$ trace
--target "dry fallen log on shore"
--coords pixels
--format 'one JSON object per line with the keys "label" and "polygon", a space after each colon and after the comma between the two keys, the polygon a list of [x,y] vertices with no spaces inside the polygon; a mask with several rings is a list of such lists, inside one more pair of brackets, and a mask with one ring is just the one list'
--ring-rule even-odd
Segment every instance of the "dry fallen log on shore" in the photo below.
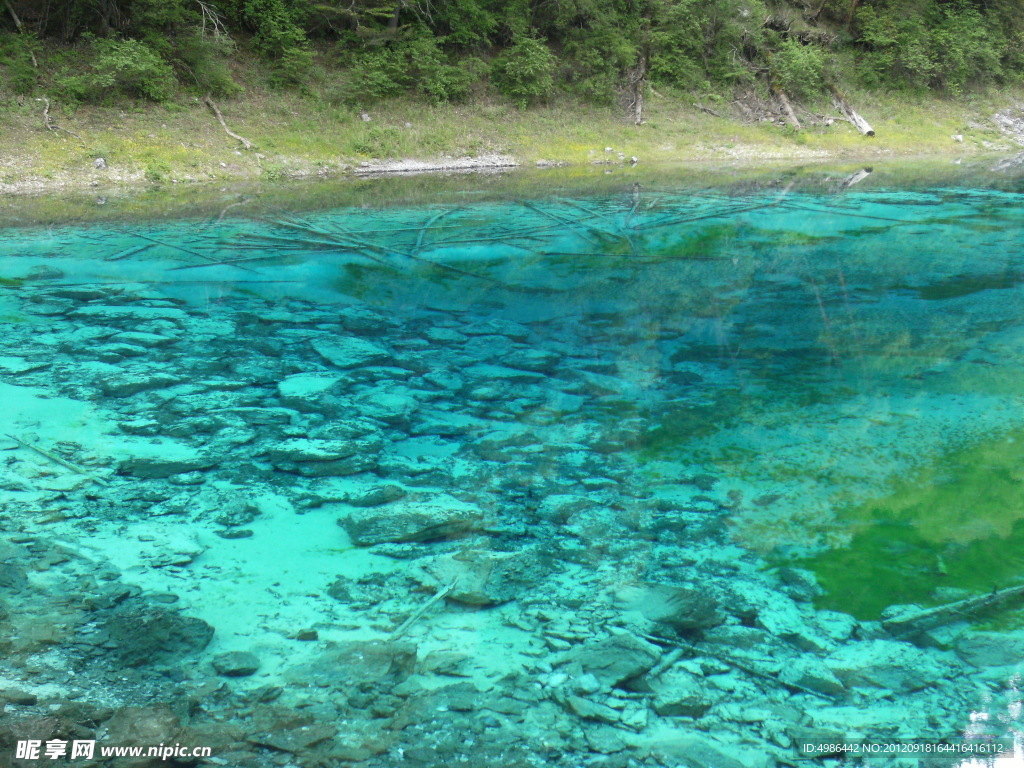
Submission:
{"label": "dry fallen log on shore", "polygon": [[772,90],[786,113],[788,123],[794,130],[801,131],[801,125],[794,109],[791,103],[783,90],[777,86],[773,86]]}
{"label": "dry fallen log on shore", "polygon": [[833,103],[840,112],[844,115],[846,119],[854,125],[861,134],[868,136],[874,136],[875,132],[871,125],[858,113],[853,109],[843,95],[838,90],[832,89],[832,96]]}
{"label": "dry fallen log on shore", "polygon": [[704,106],[698,102],[694,102],[693,107],[712,116],[723,119],[725,119],[722,114],[710,108]]}

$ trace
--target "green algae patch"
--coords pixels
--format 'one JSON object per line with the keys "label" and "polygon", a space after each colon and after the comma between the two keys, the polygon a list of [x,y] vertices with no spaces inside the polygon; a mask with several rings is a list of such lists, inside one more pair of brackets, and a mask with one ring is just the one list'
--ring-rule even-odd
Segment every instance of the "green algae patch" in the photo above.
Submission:
{"label": "green algae patch", "polygon": [[853,532],[849,544],[800,561],[800,565],[814,571],[826,593],[819,602],[820,607],[846,611],[863,620],[874,620],[888,605],[914,603],[927,606],[947,602],[958,590],[980,594],[1024,582],[1024,429],[947,454],[920,472],[898,483],[891,494],[850,508],[839,514],[839,523]]}

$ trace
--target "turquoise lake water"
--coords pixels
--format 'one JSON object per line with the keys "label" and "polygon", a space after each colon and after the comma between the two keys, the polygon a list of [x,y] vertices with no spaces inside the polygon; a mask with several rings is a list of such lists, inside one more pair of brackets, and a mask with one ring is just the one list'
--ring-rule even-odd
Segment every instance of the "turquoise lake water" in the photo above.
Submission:
{"label": "turquoise lake water", "polygon": [[[0,244],[0,678],[1,744],[18,766],[61,763],[18,754],[16,742],[79,736],[101,745],[170,743],[209,747],[217,765],[339,765],[769,766],[806,764],[800,745],[855,740],[927,750],[913,765],[1024,765],[1020,756],[992,762],[922,747],[999,738],[1009,751],[1020,730],[1019,670],[1024,654],[1024,472],[1024,178],[1007,173],[929,177],[849,170],[795,175],[780,171],[715,187],[657,177],[543,182],[530,190],[467,176],[432,203],[389,193],[402,181],[361,182],[360,192],[297,207],[228,193],[211,212],[66,222],[7,227]],[[861,764],[818,755],[810,764]],[[891,752],[870,765],[903,765]]]}

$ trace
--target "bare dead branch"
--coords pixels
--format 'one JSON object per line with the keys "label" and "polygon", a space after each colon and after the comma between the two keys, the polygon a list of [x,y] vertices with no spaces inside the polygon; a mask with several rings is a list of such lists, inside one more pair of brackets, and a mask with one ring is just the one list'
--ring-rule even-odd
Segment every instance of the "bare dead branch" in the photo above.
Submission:
{"label": "bare dead branch", "polygon": [[203,102],[212,110],[228,136],[240,142],[246,151],[251,151],[255,148],[252,142],[229,129],[220,110],[212,100],[210,93],[207,93],[203,98]]}

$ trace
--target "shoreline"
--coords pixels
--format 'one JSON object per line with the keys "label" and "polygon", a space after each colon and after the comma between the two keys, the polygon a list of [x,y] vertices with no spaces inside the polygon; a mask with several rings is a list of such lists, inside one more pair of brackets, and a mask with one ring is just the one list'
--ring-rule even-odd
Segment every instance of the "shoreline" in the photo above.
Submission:
{"label": "shoreline", "polygon": [[1015,165],[1024,165],[1024,146],[1017,151],[1004,148],[985,151],[964,151],[958,147],[945,151],[897,154],[882,148],[872,151],[793,151],[766,150],[751,146],[697,158],[691,157],[643,163],[600,161],[577,163],[566,161],[539,161],[531,164],[509,155],[490,154],[461,157],[408,158],[364,161],[356,166],[344,164],[336,168],[320,168],[314,173],[296,171],[285,174],[274,174],[243,172],[162,180],[150,180],[140,171],[113,170],[72,172],[68,171],[28,177],[14,182],[0,182],[0,197],[22,199],[50,195],[71,195],[85,192],[108,193],[125,193],[172,189],[213,190],[218,184],[224,186],[282,184],[306,181],[370,180],[396,177],[497,174],[552,170],[603,171],[631,170],[641,166],[646,169],[675,166],[695,168],[769,168],[783,163],[823,165],[827,164],[898,163],[979,160],[1003,161]]}
{"label": "shoreline", "polygon": [[876,129],[875,137],[861,136],[851,125],[807,126],[799,133],[770,123],[753,123],[696,112],[673,98],[654,101],[645,124],[637,127],[612,111],[566,102],[527,111],[510,110],[507,105],[484,103],[458,107],[430,107],[404,100],[380,105],[371,114],[357,115],[297,98],[268,100],[258,92],[222,106],[228,126],[248,138],[245,147],[225,133],[199,103],[168,106],[81,107],[65,112],[60,124],[47,129],[28,107],[4,118],[0,143],[0,196],[14,196],[171,187],[201,188],[214,185],[267,184],[308,179],[368,178],[401,175],[530,169],[691,165],[734,164],[750,167],[779,163],[874,162],[922,157],[947,158],[999,157],[1024,152],[1024,102],[1016,91],[1008,91],[953,103],[930,97],[913,102],[887,94],[861,97]]}

